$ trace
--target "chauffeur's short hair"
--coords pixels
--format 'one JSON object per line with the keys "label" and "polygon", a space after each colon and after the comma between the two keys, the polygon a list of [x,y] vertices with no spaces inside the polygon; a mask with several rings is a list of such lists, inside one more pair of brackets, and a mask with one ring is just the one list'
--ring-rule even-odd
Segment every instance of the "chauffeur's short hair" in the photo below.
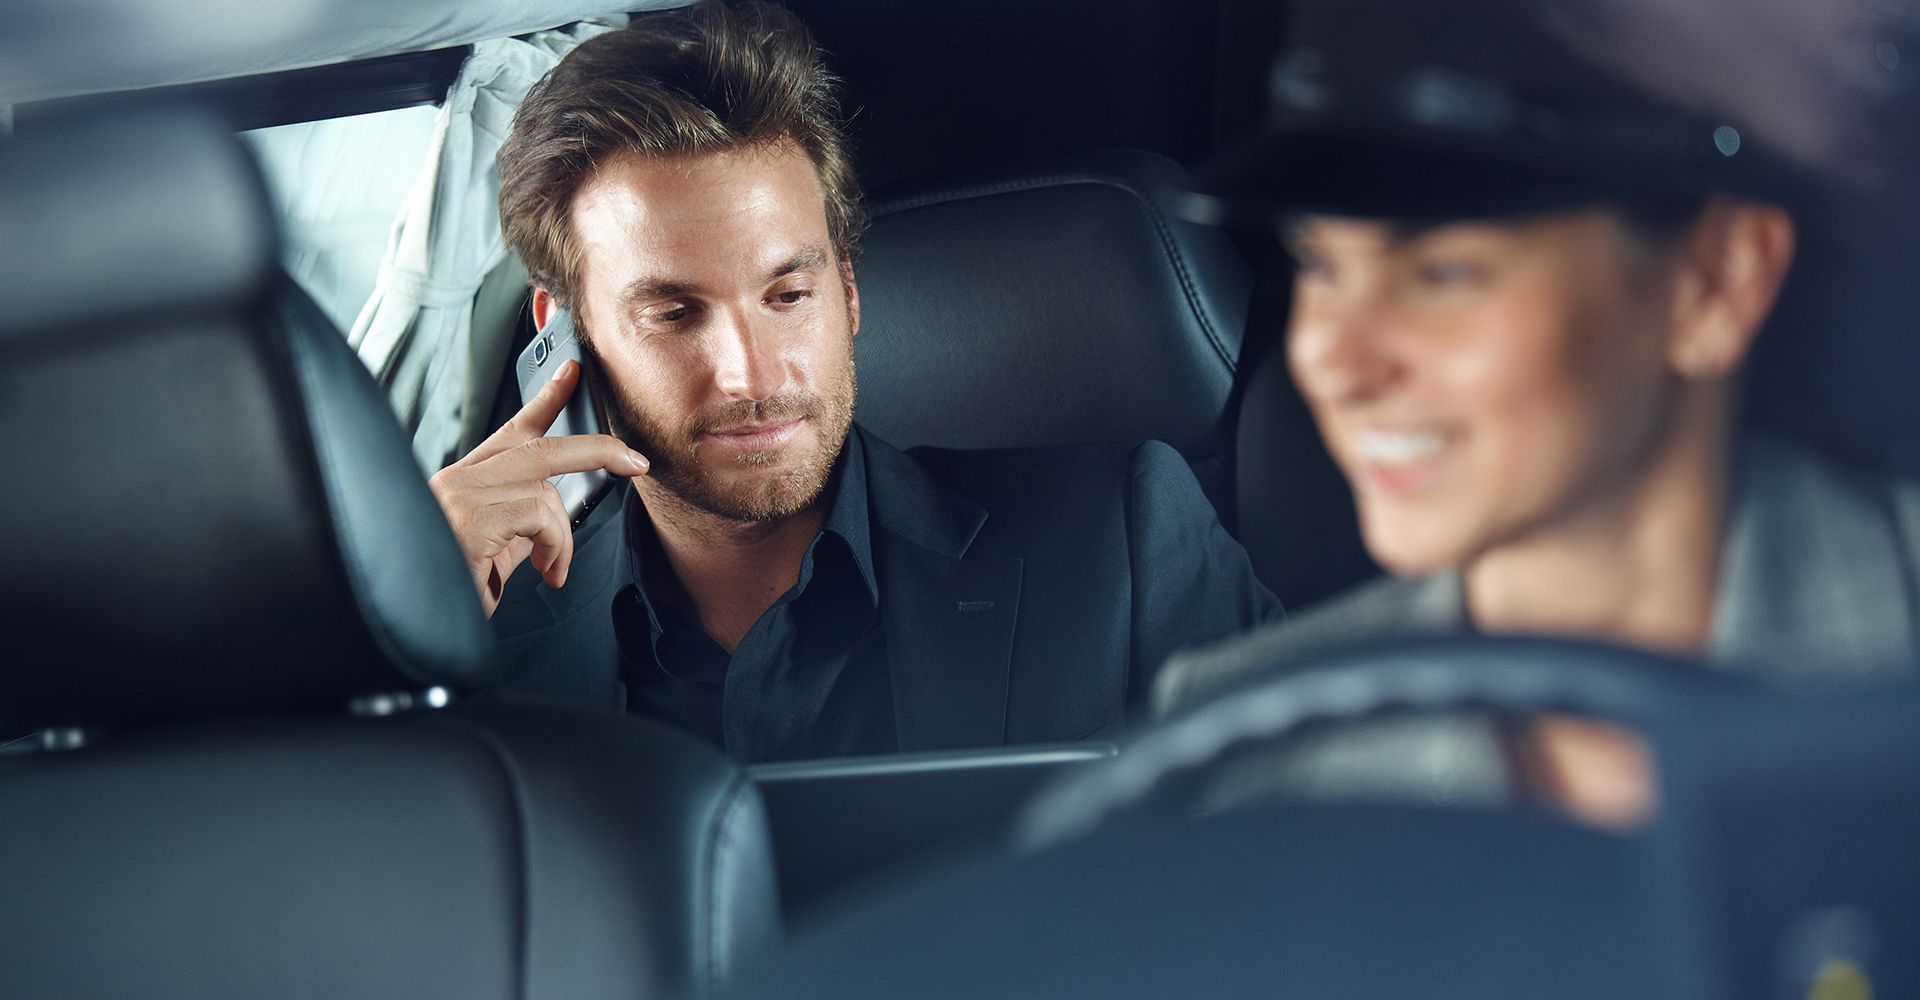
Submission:
{"label": "chauffeur's short hair", "polygon": [[762,2],[725,3],[707,0],[692,7],[637,16],[627,28],[605,33],[581,43],[535,86],[518,109],[498,159],[501,182],[499,208],[504,238],[526,265],[531,280],[570,306],[577,291],[578,252],[569,209],[576,191],[604,158],[626,152],[666,158],[791,141],[808,155],[818,175],[834,250],[845,261],[856,256],[864,215],[839,113],[839,79],[828,70],[809,31],[787,10]]}

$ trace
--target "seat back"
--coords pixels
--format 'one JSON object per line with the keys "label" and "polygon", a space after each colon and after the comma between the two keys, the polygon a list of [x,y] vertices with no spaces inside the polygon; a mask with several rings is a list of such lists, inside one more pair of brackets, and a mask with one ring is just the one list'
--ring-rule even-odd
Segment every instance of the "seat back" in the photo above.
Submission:
{"label": "seat back", "polygon": [[1658,912],[1628,841],[1535,816],[1351,807],[1316,811],[1267,809],[1209,817],[1202,823],[1134,819],[1055,850],[1010,860],[969,857],[900,883],[816,926],[735,994],[744,1000],[805,996],[910,996],[932,1000],[986,997],[1098,997],[1124,1000],[1190,995],[1233,1000],[1280,997],[1594,998],[1686,996],[1649,912]]}
{"label": "seat back", "polygon": [[370,997],[628,997],[708,993],[776,931],[777,898],[761,801],[739,770],[691,738],[610,712],[460,698],[488,683],[492,644],[465,564],[382,396],[335,328],[272,268],[272,232],[258,180],[233,136],[197,117],[76,124],[0,146],[0,286],[23,303],[0,320],[0,430],[15,444],[0,512],[14,526],[15,557],[0,562],[0,606],[16,648],[0,658],[0,721],[43,731],[45,751],[0,756],[0,877],[15,904],[0,908],[0,961],[9,993],[23,996]]}
{"label": "seat back", "polygon": [[1178,165],[1150,153],[1089,154],[963,181],[920,186],[876,197],[858,275],[863,321],[855,343],[862,378],[856,418],[895,445],[991,448],[1165,440],[1186,455],[1224,512],[1232,444],[1229,412],[1252,284],[1246,265],[1221,232],[1177,219],[1164,206],[1185,177]]}
{"label": "seat back", "polygon": [[448,532],[417,530],[438,515],[418,476],[397,476],[390,414],[331,326],[290,284],[275,284],[272,228],[259,181],[243,150],[210,123],[160,116],[60,127],[24,134],[0,160],[0,288],[14,305],[0,319],[0,387],[12,466],[0,514],[19,527],[0,578],[0,607],[60,668],[0,670],[0,721],[54,725],[109,722],[249,705],[337,704],[342,690],[386,686],[468,688],[487,680],[489,638],[476,602],[446,598],[467,576]]}
{"label": "seat back", "polygon": [[1798,212],[1795,258],[1766,327],[1758,334],[1746,366],[1743,421],[1748,428],[1795,441],[1837,461],[1871,474],[1920,477],[1920,407],[1913,406],[1912,373],[1920,368],[1920,337],[1913,336],[1913,317],[1920,304],[1920,289],[1911,278],[1915,238],[1904,214],[1877,200],[1866,203],[1835,202],[1824,212]]}

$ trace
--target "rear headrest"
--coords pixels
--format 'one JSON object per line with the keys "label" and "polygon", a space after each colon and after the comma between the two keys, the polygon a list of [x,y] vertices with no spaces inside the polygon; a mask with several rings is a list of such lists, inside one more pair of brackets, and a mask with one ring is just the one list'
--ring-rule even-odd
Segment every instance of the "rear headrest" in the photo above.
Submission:
{"label": "rear headrest", "polygon": [[235,301],[259,288],[272,265],[274,236],[253,166],[233,141],[205,142],[210,125],[179,130],[181,114],[51,125],[0,146],[0,300],[7,303],[0,330],[10,335],[114,317]]}
{"label": "rear headrest", "polygon": [[877,200],[858,273],[863,323],[855,342],[862,379],[857,416],[863,423],[898,446],[1013,447],[1161,439],[1193,458],[1230,452],[1227,413],[1252,287],[1247,267],[1220,230],[1188,224],[1163,210],[1163,197],[1182,188],[1184,173],[1172,162],[1144,152],[1086,154],[1023,171],[905,192]]}
{"label": "rear headrest", "polygon": [[0,509],[10,541],[1,568],[0,722],[10,726],[65,726],[274,706],[340,705],[355,695],[485,682],[491,641],[461,557],[379,390],[338,333],[290,281],[275,278],[271,218],[260,182],[239,143],[214,121],[174,114],[137,121],[97,121],[0,145],[0,283],[11,301],[0,322],[0,412],[8,469]]}

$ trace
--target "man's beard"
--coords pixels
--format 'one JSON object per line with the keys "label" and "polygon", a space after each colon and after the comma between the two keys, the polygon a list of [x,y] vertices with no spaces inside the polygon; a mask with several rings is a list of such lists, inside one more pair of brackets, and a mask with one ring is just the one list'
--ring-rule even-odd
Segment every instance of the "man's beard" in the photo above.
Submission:
{"label": "man's beard", "polygon": [[[784,519],[807,509],[821,497],[850,428],[856,392],[853,346],[849,337],[842,376],[827,382],[822,393],[785,393],[759,401],[741,400],[698,412],[676,426],[670,426],[601,382],[595,389],[605,402],[610,432],[650,460],[649,478],[693,508],[733,521],[764,522]],[[750,423],[781,422],[805,418],[818,434],[816,447],[788,467],[728,484],[703,469],[695,452],[702,435]],[[790,457],[786,449],[736,455],[737,467],[769,466]]]}

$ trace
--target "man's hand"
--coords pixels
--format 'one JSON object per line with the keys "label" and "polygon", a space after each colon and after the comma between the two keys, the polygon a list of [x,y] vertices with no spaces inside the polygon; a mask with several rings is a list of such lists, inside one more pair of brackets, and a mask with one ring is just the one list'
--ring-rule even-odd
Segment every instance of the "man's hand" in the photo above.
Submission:
{"label": "man's hand", "polygon": [[487,614],[493,615],[510,574],[528,557],[550,587],[563,587],[573,553],[572,525],[557,490],[547,479],[562,474],[602,469],[618,479],[647,474],[649,461],[610,435],[544,436],[579,383],[579,364],[568,361],[525,407],[468,455],[431,477],[429,486],[443,510],[466,557]]}

